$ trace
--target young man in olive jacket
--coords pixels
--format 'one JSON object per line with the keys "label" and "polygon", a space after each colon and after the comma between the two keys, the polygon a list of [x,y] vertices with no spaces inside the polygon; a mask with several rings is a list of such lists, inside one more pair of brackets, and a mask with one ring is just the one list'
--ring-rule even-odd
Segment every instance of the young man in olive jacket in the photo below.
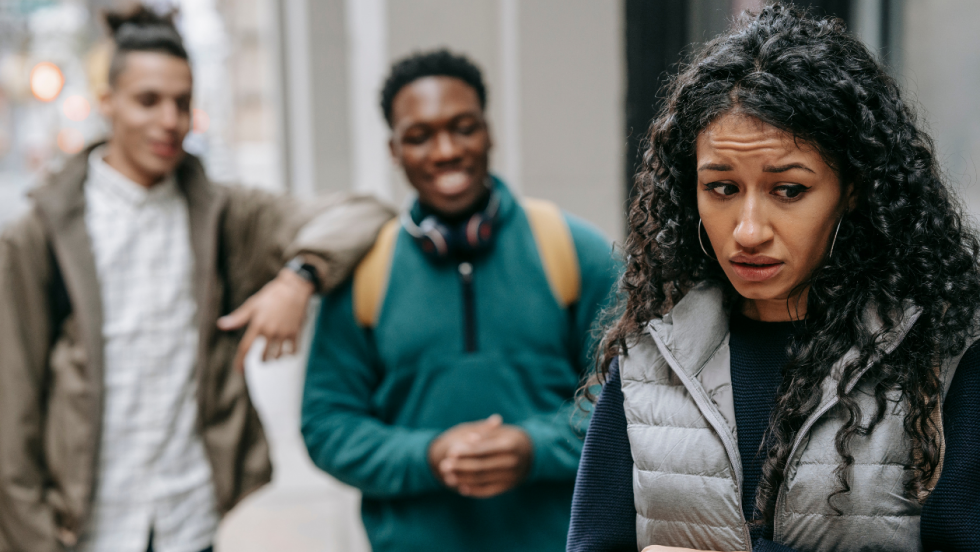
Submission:
{"label": "young man in olive jacket", "polygon": [[67,161],[65,168],[32,193],[33,209],[6,229],[0,240],[0,552],[210,550],[219,519],[244,497],[271,479],[269,449],[239,366],[254,337],[266,336],[270,357],[294,348],[309,298],[342,282],[392,214],[370,198],[327,198],[302,207],[285,197],[210,183],[200,163],[180,148],[190,125],[191,71],[178,34],[169,21],[142,10],[129,17],[109,17],[117,44],[108,91],[100,105],[112,126],[112,138]]}

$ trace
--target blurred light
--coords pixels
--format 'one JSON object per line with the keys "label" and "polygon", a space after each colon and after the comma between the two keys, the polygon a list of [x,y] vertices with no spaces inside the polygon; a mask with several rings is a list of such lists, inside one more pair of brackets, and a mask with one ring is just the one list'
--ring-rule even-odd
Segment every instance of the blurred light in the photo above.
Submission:
{"label": "blurred light", "polygon": [[87,99],[79,95],[71,95],[66,98],[62,105],[62,109],[65,116],[72,121],[80,122],[85,120],[89,115],[91,111],[90,105]]}
{"label": "blurred light", "polygon": [[192,110],[192,128],[194,133],[205,133],[208,131],[210,124],[210,119],[207,113],[202,109],[196,108]]}
{"label": "blurred light", "polygon": [[72,128],[62,128],[57,135],[57,145],[65,154],[75,154],[81,151],[84,147],[84,137],[79,130]]}
{"label": "blurred light", "polygon": [[64,78],[60,69],[54,64],[50,62],[39,62],[32,70],[30,74],[30,85],[33,95],[38,99],[45,102],[49,102],[55,99],[60,93],[64,85]]}

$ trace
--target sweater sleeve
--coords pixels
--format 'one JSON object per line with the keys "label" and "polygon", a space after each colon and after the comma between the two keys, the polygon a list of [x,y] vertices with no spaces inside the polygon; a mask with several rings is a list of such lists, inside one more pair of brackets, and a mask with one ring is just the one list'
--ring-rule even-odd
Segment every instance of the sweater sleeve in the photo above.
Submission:
{"label": "sweater sleeve", "polygon": [[301,429],[309,453],[314,464],[343,482],[360,489],[365,496],[394,498],[414,495],[442,488],[428,465],[428,447],[439,431],[413,429],[387,424],[378,418],[372,405],[374,396],[381,379],[381,365],[369,331],[358,326],[353,318],[351,282],[347,283],[324,298],[309,358],[302,405]]}
{"label": "sweater sleeve", "polygon": [[973,345],[962,358],[953,379],[943,407],[945,450],[942,473],[935,488],[924,504],[921,519],[921,530],[923,550],[948,552],[980,550],[980,479],[977,475],[980,471],[980,403],[977,399],[980,394],[980,343]]}
{"label": "sweater sleeve", "polygon": [[609,375],[596,404],[585,440],[573,497],[571,519],[567,545],[567,552],[610,552],[635,551],[637,547],[636,520],[632,482],[633,459],[631,455],[618,365],[618,361],[613,361]]}
{"label": "sweater sleeve", "polygon": [[[593,366],[594,338],[602,313],[610,302],[620,266],[613,255],[611,244],[595,229],[580,219],[566,214],[565,218],[574,240],[581,276],[581,294],[578,302],[570,308],[570,352],[580,376],[584,377]],[[528,481],[550,480],[570,480],[576,478],[582,447],[582,436],[588,423],[588,416],[574,400],[569,400],[556,412],[532,417],[518,424],[528,433],[534,447],[534,456]]]}

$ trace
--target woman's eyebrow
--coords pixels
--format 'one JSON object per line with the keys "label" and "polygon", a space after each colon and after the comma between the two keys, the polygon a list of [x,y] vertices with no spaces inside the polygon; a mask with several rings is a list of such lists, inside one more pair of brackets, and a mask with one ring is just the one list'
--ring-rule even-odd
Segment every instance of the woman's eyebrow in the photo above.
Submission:
{"label": "woman's eyebrow", "polygon": [[795,169],[800,169],[815,174],[815,171],[804,165],[800,163],[793,163],[785,165],[778,166],[774,166],[768,165],[763,167],[763,172],[772,173],[780,173]]}
{"label": "woman's eyebrow", "polygon": [[731,171],[732,167],[731,165],[715,163],[706,163],[698,168],[698,172],[707,171],[707,170],[724,172],[725,171]]}

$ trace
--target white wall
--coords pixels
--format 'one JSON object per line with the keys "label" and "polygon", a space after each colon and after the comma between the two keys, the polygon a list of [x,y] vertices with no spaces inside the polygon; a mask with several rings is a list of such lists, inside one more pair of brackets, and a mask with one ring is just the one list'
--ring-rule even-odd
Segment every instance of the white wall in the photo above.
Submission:
{"label": "white wall", "polygon": [[904,20],[901,82],[921,109],[922,121],[936,141],[938,156],[949,179],[957,188],[966,205],[974,216],[980,215],[980,190],[977,165],[980,161],[980,101],[977,96],[980,85],[980,41],[977,34],[977,25],[980,20],[980,2],[972,0],[905,1],[906,8]]}
{"label": "white wall", "polygon": [[[622,3],[618,0],[467,0],[280,0],[285,12],[296,11],[294,3],[305,4],[307,29],[289,28],[303,20],[284,18],[283,39],[287,46],[305,33],[308,37],[308,76],[312,108],[286,107],[293,129],[310,125],[311,169],[291,165],[296,175],[313,173],[316,190],[368,189],[399,203],[409,190],[399,170],[375,171],[384,143],[369,127],[381,120],[377,99],[389,63],[415,51],[444,47],[472,58],[482,69],[488,86],[488,118],[496,144],[491,159],[492,168],[522,192],[556,201],[566,209],[598,225],[608,236],[619,239],[622,235],[623,189],[622,183],[624,67],[622,37]],[[380,46],[386,49],[385,71],[377,72],[378,57],[367,50]],[[305,80],[293,74],[287,85]],[[369,15],[352,16],[352,7]],[[365,77],[376,74],[374,86]],[[376,120],[363,123],[371,112]],[[287,88],[283,98],[295,96]]]}

